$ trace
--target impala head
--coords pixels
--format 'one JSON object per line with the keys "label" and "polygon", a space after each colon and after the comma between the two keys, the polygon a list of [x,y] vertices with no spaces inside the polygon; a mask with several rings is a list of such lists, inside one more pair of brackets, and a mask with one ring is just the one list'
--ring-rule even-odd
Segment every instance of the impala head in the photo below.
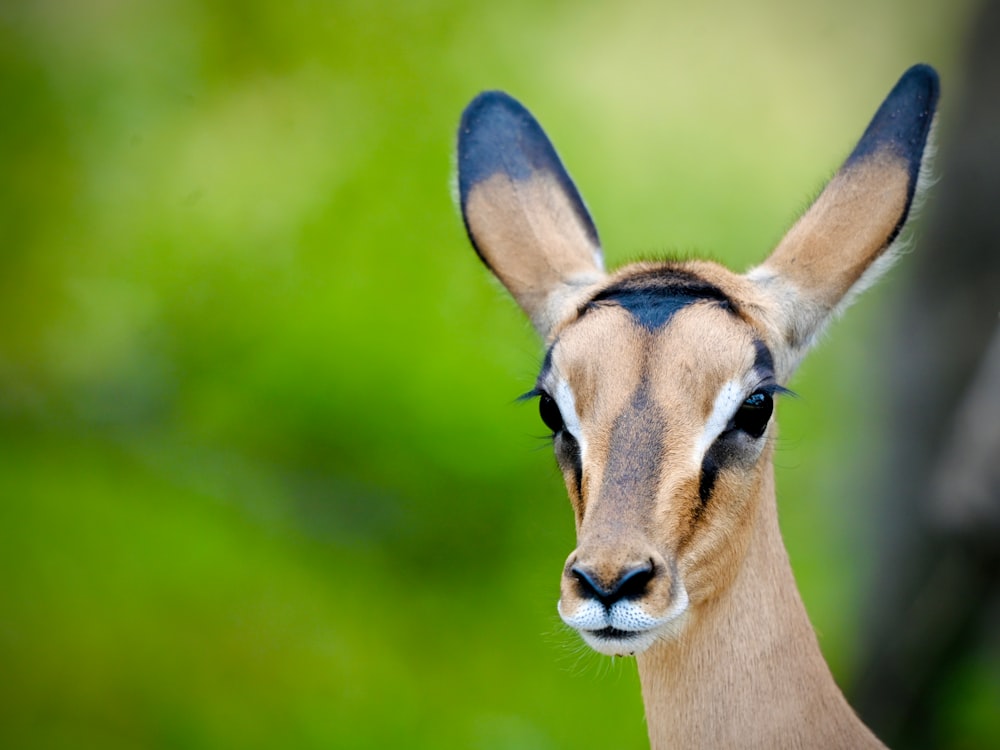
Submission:
{"label": "impala head", "polygon": [[458,137],[458,188],[466,228],[477,253],[525,310],[546,343],[547,351],[534,390],[542,419],[550,430],[575,514],[578,544],[563,567],[559,613],[594,649],[609,654],[636,653],[678,633],[698,607],[726,589],[738,569],[750,539],[763,483],[771,470],[772,404],[825,323],[889,263],[917,191],[937,99],[937,75],[927,66],[917,66],[906,72],[881,106],[855,149],[815,202],[763,264],[742,275],[710,262],[643,263],[606,274],[595,226],[547,137],[530,113],[507,95],[493,91],[478,96],[464,112]]}

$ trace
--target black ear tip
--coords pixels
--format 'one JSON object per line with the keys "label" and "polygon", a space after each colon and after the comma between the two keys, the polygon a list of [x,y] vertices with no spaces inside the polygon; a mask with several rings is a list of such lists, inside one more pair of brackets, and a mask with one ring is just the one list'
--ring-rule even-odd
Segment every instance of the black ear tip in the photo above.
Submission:
{"label": "black ear tip", "polygon": [[888,114],[893,119],[901,117],[928,121],[932,119],[936,109],[940,90],[939,76],[934,68],[922,63],[913,66],[905,71],[886,99],[875,118]]}
{"label": "black ear tip", "polygon": [[546,141],[545,137],[535,119],[523,105],[505,92],[494,90],[480,93],[466,106],[460,121],[457,144],[459,196],[464,207],[471,186],[499,171],[515,172],[522,177],[527,166],[517,157],[518,151],[524,147],[526,138]]}
{"label": "black ear tip", "polygon": [[913,66],[904,73],[879,108],[845,166],[852,165],[877,153],[889,152],[907,162],[914,185],[937,107],[940,84],[936,71],[926,63]]}
{"label": "black ear tip", "polygon": [[939,76],[935,69],[929,65],[921,63],[910,67],[902,76],[890,96],[898,93],[924,100],[931,115],[936,107],[940,86]]}
{"label": "black ear tip", "polygon": [[939,77],[937,71],[931,66],[925,63],[918,63],[909,68],[902,76],[900,80],[907,80],[911,79],[930,89],[938,90],[939,84]]}
{"label": "black ear tip", "polygon": [[515,98],[500,90],[488,90],[480,93],[466,106],[462,118],[463,125],[468,121],[473,121],[479,118],[483,113],[502,112],[518,113],[526,110]]}
{"label": "black ear tip", "polygon": [[459,152],[472,145],[480,139],[496,138],[499,133],[515,131],[526,126],[538,127],[529,111],[517,100],[503,91],[492,90],[480,93],[466,106],[461,118],[458,136]]}
{"label": "black ear tip", "polygon": [[579,194],[542,127],[526,107],[505,92],[494,90],[480,93],[466,106],[460,121],[457,142],[457,177],[459,202],[464,215],[472,191],[479,184],[498,174],[515,183],[538,178],[549,181],[568,199],[581,225],[595,247],[599,247],[597,232]]}

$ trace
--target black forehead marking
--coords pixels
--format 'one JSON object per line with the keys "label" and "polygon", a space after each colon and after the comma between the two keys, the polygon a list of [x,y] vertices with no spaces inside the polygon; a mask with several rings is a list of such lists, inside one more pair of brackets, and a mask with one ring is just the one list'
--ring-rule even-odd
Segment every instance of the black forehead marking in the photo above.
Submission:
{"label": "black forehead marking", "polygon": [[619,306],[628,311],[635,320],[649,331],[654,331],[667,324],[678,311],[689,305],[699,301],[713,302],[733,314],[737,313],[736,305],[722,290],[692,272],[676,268],[664,267],[638,273],[618,281],[600,291],[580,308],[579,312],[581,316],[592,310],[609,305]]}

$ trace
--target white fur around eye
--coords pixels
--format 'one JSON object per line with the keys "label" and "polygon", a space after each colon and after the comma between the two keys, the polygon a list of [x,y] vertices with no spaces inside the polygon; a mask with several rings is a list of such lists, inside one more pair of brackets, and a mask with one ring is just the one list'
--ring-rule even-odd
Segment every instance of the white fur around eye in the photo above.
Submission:
{"label": "white fur around eye", "polygon": [[560,411],[566,429],[573,437],[579,445],[581,460],[586,457],[586,443],[578,414],[576,410],[575,399],[573,392],[568,382],[560,378],[555,381],[555,386],[550,392]]}
{"label": "white fur around eye", "polygon": [[707,450],[724,430],[735,413],[746,397],[746,387],[740,382],[733,379],[723,384],[715,398],[712,409],[701,433],[695,443],[692,456],[692,460],[695,466],[700,466]]}

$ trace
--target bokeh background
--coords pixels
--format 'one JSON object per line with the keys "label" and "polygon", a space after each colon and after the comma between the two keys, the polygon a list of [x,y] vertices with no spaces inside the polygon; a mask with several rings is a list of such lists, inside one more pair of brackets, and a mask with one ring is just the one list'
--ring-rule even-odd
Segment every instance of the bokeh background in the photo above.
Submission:
{"label": "bokeh background", "polygon": [[[646,738],[634,663],[591,655],[559,622],[555,610],[560,566],[573,545],[571,512],[534,408],[514,402],[532,383],[541,353],[530,327],[469,248],[450,196],[454,130],[464,104],[482,88],[505,88],[526,103],[546,126],[591,208],[612,266],[639,256],[699,252],[743,269],[765,255],[851,148],[882,98],[905,68],[920,60],[936,65],[945,84],[940,133],[946,138],[973,9],[969,1],[705,2],[421,1],[33,2],[0,6],[0,745],[6,747],[491,748],[644,747]],[[867,479],[883,462],[887,302],[906,284],[905,260],[894,277],[858,304],[790,384],[801,396],[783,402],[777,465],[782,524],[802,593],[834,673],[848,691],[858,677],[865,603],[877,545]],[[955,747],[1000,746],[996,662],[960,670],[939,709]]]}

